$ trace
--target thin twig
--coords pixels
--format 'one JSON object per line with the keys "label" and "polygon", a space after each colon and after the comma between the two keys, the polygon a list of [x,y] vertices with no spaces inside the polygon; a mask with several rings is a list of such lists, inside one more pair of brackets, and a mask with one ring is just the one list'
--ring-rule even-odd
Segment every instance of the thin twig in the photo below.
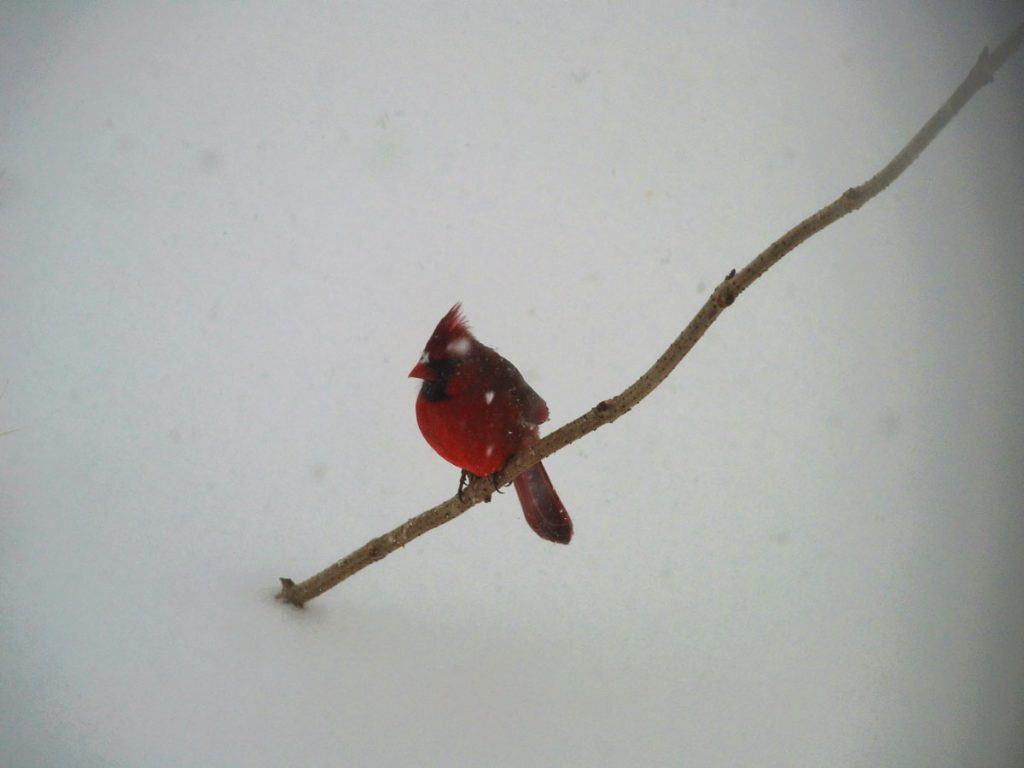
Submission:
{"label": "thin twig", "polygon": [[[973,95],[992,80],[994,74],[1022,43],[1024,28],[1022,23],[994,52],[984,49],[968,75],[952,95],[911,140],[886,166],[864,183],[846,190],[839,198],[802,221],[769,246],[740,271],[731,271],[717,287],[692,320],[649,370],[618,396],[602,401],[583,415],[553,432],[529,449],[513,457],[497,479],[499,485],[507,484],[526,469],[587,434],[625,414],[657,387],[681,361],[723,311],[748,287],[784,256],[810,237],[845,215],[858,209],[894,181],[920,154]],[[410,519],[393,530],[378,537],[301,583],[283,577],[278,598],[300,607],[352,575],[425,533],[453,519],[480,502],[489,499],[492,488],[491,479],[475,480],[463,494],[462,501],[456,496]]]}

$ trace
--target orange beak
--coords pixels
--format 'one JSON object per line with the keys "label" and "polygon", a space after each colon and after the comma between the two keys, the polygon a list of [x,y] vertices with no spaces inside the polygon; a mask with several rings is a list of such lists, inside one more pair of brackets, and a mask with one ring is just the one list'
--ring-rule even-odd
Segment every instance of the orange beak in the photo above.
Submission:
{"label": "orange beak", "polygon": [[407,376],[414,378],[426,379],[433,379],[434,375],[426,364],[422,362],[418,362]]}

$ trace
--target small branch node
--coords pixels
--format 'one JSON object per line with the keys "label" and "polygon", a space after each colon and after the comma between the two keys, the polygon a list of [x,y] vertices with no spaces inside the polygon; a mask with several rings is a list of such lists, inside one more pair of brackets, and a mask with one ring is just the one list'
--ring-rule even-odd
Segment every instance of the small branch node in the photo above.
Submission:
{"label": "small branch node", "polygon": [[858,187],[849,187],[843,194],[843,198],[855,204],[863,197],[863,191]]}
{"label": "small branch node", "polygon": [[732,275],[726,277],[725,281],[716,288],[714,295],[716,303],[721,309],[732,305],[735,300],[737,293],[730,283]]}
{"label": "small branch node", "polygon": [[973,74],[976,74],[986,85],[994,81],[994,71],[992,58],[987,45],[980,54],[974,68]]}

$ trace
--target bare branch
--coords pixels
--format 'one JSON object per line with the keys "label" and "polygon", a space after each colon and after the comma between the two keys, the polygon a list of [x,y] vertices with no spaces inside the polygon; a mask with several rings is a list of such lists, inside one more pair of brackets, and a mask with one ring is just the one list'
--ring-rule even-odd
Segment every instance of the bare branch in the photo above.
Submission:
{"label": "bare branch", "polygon": [[[887,187],[911,164],[975,93],[992,80],[995,73],[1020,45],[1024,36],[1023,23],[995,51],[983,50],[976,63],[960,86],[899,153],[881,170],[865,182],[847,190],[834,201],[803,220],[768,247],[739,272],[732,270],[718,286],[686,327],[648,371],[619,395],[599,403],[583,415],[556,430],[529,449],[513,457],[498,478],[499,485],[506,485],[526,469],[587,434],[625,414],[650,393],[668,376],[724,310],[756,280],[783,257],[809,238],[848,213],[856,210]],[[454,497],[408,520],[393,530],[378,537],[311,577],[297,584],[290,579],[282,578],[278,598],[300,607],[357,572],[432,529],[457,517],[476,504],[490,498],[491,479],[475,480],[463,494],[463,500]]]}

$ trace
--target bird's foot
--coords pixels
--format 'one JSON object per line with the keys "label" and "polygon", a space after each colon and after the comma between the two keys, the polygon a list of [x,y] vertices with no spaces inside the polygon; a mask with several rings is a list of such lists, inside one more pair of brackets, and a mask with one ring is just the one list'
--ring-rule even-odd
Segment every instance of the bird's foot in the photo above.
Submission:
{"label": "bird's foot", "polygon": [[[457,493],[457,496],[460,502],[465,502],[465,497],[464,492],[471,482],[481,477],[467,470],[463,469],[461,471]],[[493,492],[502,493],[498,480],[500,475],[500,470],[492,473],[489,477],[493,486]],[[486,503],[490,502],[491,498],[491,493],[482,499]]]}
{"label": "bird's foot", "polygon": [[476,476],[464,469],[461,472],[458,485],[457,496],[460,502],[465,501],[464,494],[465,489]]}
{"label": "bird's foot", "polygon": [[[465,497],[464,492],[471,483],[481,477],[464,469],[461,471],[457,493],[457,496],[460,502],[465,502]],[[494,491],[501,493],[497,482],[498,472],[491,474],[490,478],[494,486]],[[485,503],[489,503],[491,499],[491,493],[489,493],[481,500]]]}

